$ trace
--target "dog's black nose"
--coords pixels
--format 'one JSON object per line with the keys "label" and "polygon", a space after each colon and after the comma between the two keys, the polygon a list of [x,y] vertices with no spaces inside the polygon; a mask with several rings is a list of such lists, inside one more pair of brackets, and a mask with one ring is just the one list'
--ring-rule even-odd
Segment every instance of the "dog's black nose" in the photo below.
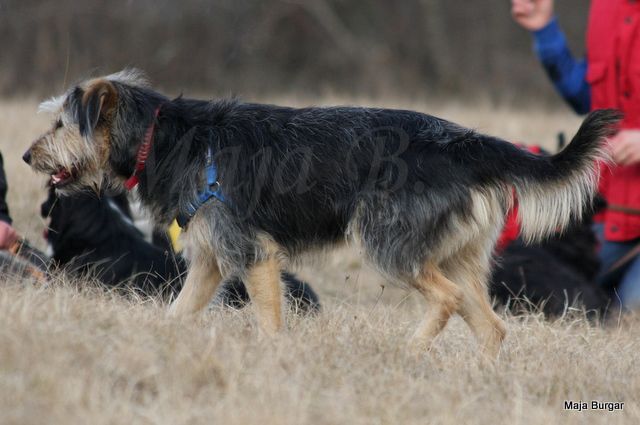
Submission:
{"label": "dog's black nose", "polygon": [[25,163],[30,164],[31,162],[31,151],[30,149],[26,151],[22,158]]}

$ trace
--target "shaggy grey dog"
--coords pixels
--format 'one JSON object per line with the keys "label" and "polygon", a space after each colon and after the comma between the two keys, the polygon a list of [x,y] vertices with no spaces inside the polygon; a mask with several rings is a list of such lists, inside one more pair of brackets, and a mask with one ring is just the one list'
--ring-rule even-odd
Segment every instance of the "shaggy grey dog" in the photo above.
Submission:
{"label": "shaggy grey dog", "polygon": [[412,341],[415,348],[428,347],[452,314],[459,313],[479,338],[484,354],[496,356],[505,334],[505,325],[492,310],[486,290],[491,254],[516,189],[522,232],[527,241],[538,240],[566,226],[572,217],[580,217],[596,189],[598,161],[605,158],[601,146],[620,118],[615,111],[592,112],[566,149],[553,157],[538,157],[496,138],[483,135],[435,117],[411,111],[351,107],[296,108],[244,103],[232,100],[206,101],[179,98],[171,100],[151,89],[137,71],[125,71],[80,83],[62,96],[41,105],[55,115],[54,126],[34,143],[24,158],[35,170],[52,175],[52,183],[61,194],[107,185],[137,187],[139,196],[158,224],[167,224],[177,217],[185,228],[184,239],[190,262],[186,283],[171,310],[180,315],[196,312],[206,306],[223,277],[238,276],[245,282],[263,330],[273,334],[282,327],[280,271],[299,254],[349,241],[359,244],[365,257],[388,278],[419,290],[430,306]]}

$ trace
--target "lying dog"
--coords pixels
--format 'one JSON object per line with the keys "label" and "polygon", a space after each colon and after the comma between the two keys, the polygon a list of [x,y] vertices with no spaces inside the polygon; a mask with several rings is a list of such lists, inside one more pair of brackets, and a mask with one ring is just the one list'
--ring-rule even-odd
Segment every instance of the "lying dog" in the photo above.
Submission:
{"label": "lying dog", "polygon": [[167,295],[180,291],[180,277],[187,268],[182,259],[162,250],[147,242],[131,221],[125,196],[110,197],[102,196],[98,197],[93,193],[80,193],[73,196],[60,198],[55,194],[55,190],[50,188],[47,200],[41,205],[41,216],[50,219],[45,236],[49,246],[53,263],[56,267],[63,268],[78,275],[91,275],[109,287],[125,286],[145,294],[161,293]]}
{"label": "lying dog", "polygon": [[[51,187],[47,200],[41,204],[41,216],[50,220],[45,236],[52,254],[51,259],[54,266],[67,270],[77,275],[88,275],[96,278],[107,287],[124,289],[151,296],[157,295],[172,298],[179,292],[186,269],[186,264],[180,256],[163,250],[146,241],[140,231],[132,224],[128,201],[124,195],[99,197],[92,193],[81,193],[66,197],[58,197]],[[318,297],[310,286],[288,273],[283,273],[282,277],[287,297],[298,312],[313,312],[320,308]],[[244,284],[240,279],[234,277],[223,284],[214,303],[239,308],[243,307],[249,300]]]}
{"label": "lying dog", "polygon": [[572,223],[564,232],[553,235],[547,240],[531,245],[526,245],[521,239],[517,239],[508,245],[500,254],[500,258],[492,274],[491,294],[501,304],[508,307],[515,313],[533,311],[542,311],[546,316],[553,317],[563,315],[569,306],[579,305],[585,308],[590,317],[603,316],[611,305],[611,295],[598,286],[595,280],[600,267],[600,263],[597,254],[597,240],[592,229],[592,214],[588,212],[582,221]]}
{"label": "lying dog", "polygon": [[506,332],[504,323],[492,310],[487,291],[491,254],[512,199],[512,188],[517,192],[523,236],[527,242],[541,239],[566,225],[573,215],[579,217],[595,190],[604,139],[614,133],[620,114],[602,110],[589,115],[566,150],[548,159],[529,154],[507,142],[466,129],[436,117],[410,111],[350,107],[294,108],[229,101],[204,101],[181,98],[172,100],[151,89],[139,72],[129,70],[80,83],[61,96],[40,105],[55,116],[52,127],[34,142],[23,158],[34,170],[51,175],[51,182],[61,194],[76,193],[88,187],[98,192],[104,183],[121,188],[138,188],[137,193],[157,224],[166,226],[177,216],[185,230],[183,239],[190,265],[185,284],[171,310],[176,316],[197,312],[208,304],[222,278],[239,275],[246,284],[262,329],[270,334],[282,328],[280,274],[289,260],[309,251],[330,247],[348,238],[359,244],[365,257],[389,279],[418,289],[430,306],[412,341],[412,347],[427,348],[452,314],[459,313],[479,338],[484,353],[496,357]]}

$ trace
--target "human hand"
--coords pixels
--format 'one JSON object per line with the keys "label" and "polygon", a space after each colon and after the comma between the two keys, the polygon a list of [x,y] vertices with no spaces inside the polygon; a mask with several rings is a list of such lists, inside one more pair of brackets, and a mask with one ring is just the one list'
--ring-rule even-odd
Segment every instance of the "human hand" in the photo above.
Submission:
{"label": "human hand", "polygon": [[613,159],[617,165],[623,166],[635,164],[640,162],[640,130],[621,130],[620,132],[610,139]]}
{"label": "human hand", "polygon": [[552,20],[554,11],[554,0],[511,0],[511,13],[515,21],[524,28],[530,31],[536,31],[543,28]]}
{"label": "human hand", "polygon": [[0,221],[0,250],[6,250],[10,248],[18,239],[17,233],[9,223],[2,221]]}

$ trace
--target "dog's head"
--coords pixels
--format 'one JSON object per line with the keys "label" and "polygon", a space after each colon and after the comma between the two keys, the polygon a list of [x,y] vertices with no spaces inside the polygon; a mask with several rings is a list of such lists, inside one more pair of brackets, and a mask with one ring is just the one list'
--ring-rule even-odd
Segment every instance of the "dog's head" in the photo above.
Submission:
{"label": "dog's head", "polygon": [[23,158],[33,169],[51,176],[50,184],[63,194],[70,194],[88,187],[98,192],[104,183],[119,184],[133,171],[136,150],[142,140],[146,126],[153,117],[153,109],[163,101],[163,97],[149,89],[145,79],[139,71],[126,70],[115,74],[82,82],[69,90],[64,95],[42,102],[39,110],[53,114],[53,122],[51,128],[33,142]]}

